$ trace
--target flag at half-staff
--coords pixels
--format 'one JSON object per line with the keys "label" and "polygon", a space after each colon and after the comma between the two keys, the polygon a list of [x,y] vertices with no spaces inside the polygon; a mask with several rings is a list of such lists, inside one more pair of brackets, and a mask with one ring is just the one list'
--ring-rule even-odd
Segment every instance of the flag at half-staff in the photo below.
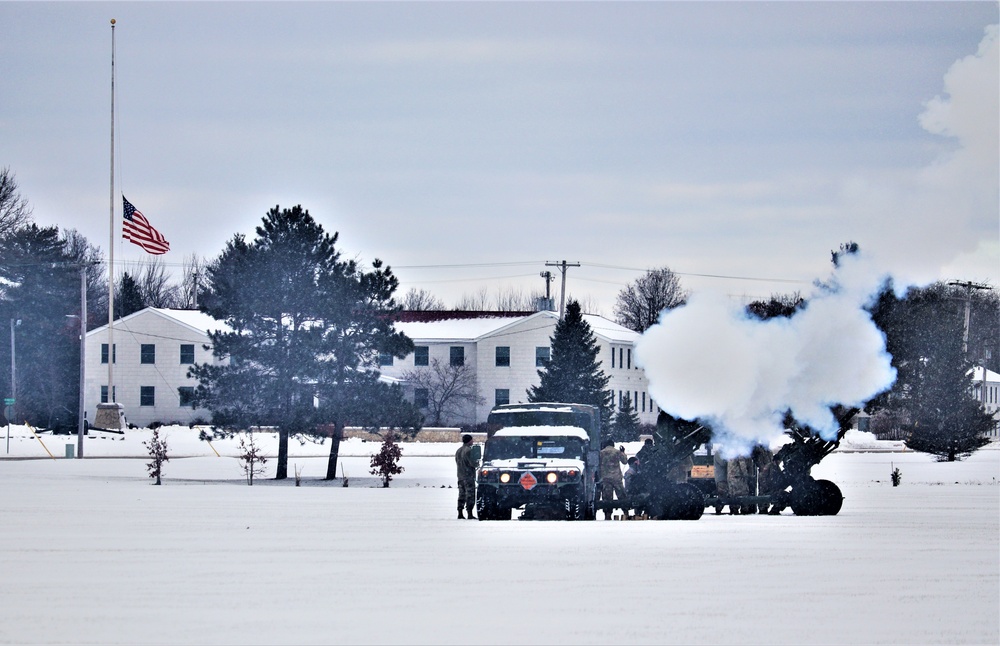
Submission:
{"label": "flag at half-staff", "polygon": [[141,247],[150,254],[158,255],[166,253],[170,247],[169,242],[152,226],[142,213],[137,210],[123,195],[123,238]]}

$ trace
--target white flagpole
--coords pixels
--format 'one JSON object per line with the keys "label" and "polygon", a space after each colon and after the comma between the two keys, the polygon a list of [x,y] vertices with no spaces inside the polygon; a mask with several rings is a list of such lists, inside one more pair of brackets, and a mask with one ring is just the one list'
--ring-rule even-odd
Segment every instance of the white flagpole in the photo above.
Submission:
{"label": "white flagpole", "polygon": [[112,41],[111,74],[111,143],[110,166],[111,170],[110,187],[110,224],[109,247],[108,282],[109,287],[108,310],[108,403],[114,402],[113,369],[115,355],[113,337],[114,303],[114,261],[115,227],[114,153],[114,142],[115,124],[114,119],[115,79],[115,19],[111,19]]}

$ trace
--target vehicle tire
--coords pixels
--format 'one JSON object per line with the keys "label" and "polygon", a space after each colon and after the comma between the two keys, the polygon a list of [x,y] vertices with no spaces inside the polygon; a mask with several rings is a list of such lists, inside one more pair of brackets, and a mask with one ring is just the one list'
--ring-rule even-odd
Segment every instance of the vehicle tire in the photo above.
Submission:
{"label": "vehicle tire", "polygon": [[836,484],[828,480],[814,480],[810,479],[794,485],[791,491],[791,507],[795,515],[804,516],[837,515],[841,509],[843,502],[842,492]]}
{"label": "vehicle tire", "polygon": [[705,498],[703,494],[696,486],[687,483],[672,485],[654,499],[654,509],[659,512],[653,515],[658,518],[666,520],[698,520],[703,515],[705,504]]}
{"label": "vehicle tire", "polygon": [[566,500],[566,516],[567,520],[585,520],[587,513],[586,504],[584,498],[581,496],[574,496]]}
{"label": "vehicle tire", "polygon": [[680,520],[696,520],[700,519],[704,512],[705,506],[705,496],[699,488],[691,484],[679,484],[675,490],[675,495],[673,501],[673,515]]}
{"label": "vehicle tire", "polygon": [[497,507],[495,497],[492,493],[484,492],[481,488],[477,493],[476,504],[477,514],[479,521],[488,520],[495,520],[497,516]]}

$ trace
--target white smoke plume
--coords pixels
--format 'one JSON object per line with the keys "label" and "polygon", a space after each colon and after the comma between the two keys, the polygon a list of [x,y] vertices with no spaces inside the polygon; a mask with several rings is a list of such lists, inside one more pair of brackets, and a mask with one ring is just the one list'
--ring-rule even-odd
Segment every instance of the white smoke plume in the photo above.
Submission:
{"label": "white smoke plume", "polygon": [[744,308],[726,297],[709,292],[694,294],[686,305],[663,313],[658,323],[645,332],[636,345],[637,364],[647,372],[650,393],[661,409],[678,418],[708,422],[725,456],[746,455],[756,444],[769,445],[780,439],[784,433],[783,418],[787,410],[800,422],[809,425],[827,439],[834,438],[839,427],[829,408],[834,405],[859,406],[894,383],[895,371],[885,350],[885,338],[864,309],[887,278],[861,254],[845,255],[829,280],[807,297],[807,306],[792,317],[762,321],[747,314]]}

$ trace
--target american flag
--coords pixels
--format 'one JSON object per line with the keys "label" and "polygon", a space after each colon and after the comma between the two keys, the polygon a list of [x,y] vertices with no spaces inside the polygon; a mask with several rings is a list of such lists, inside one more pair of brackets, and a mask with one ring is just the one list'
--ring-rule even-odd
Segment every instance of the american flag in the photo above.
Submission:
{"label": "american flag", "polygon": [[154,228],[150,224],[143,214],[139,211],[123,196],[123,238],[132,242],[151,254],[158,255],[166,253],[170,247],[169,242]]}

